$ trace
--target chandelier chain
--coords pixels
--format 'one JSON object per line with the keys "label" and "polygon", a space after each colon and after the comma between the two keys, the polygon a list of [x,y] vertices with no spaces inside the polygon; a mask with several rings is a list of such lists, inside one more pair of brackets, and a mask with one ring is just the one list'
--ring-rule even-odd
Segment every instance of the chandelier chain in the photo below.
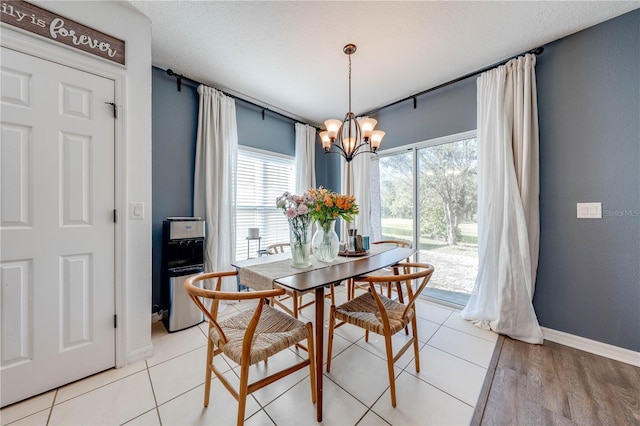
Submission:
{"label": "chandelier chain", "polygon": [[351,54],[348,55],[349,61],[349,106],[348,111],[350,112],[352,111],[351,104]]}

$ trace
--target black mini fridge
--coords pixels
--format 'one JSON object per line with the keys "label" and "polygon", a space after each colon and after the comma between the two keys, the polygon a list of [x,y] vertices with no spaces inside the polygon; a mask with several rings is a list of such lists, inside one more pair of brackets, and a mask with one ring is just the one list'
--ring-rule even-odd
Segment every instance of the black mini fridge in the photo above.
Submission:
{"label": "black mini fridge", "polygon": [[196,217],[169,217],[163,223],[162,288],[163,320],[166,329],[170,332],[178,331],[199,324],[204,320],[203,315],[190,298],[183,287],[184,281],[190,276],[204,272],[205,222]]}

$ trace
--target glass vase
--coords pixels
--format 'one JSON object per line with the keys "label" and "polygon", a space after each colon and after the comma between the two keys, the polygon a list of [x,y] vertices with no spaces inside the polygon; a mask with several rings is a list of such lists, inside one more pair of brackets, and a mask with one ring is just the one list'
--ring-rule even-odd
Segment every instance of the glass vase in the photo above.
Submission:
{"label": "glass vase", "polygon": [[339,250],[339,238],[335,230],[335,220],[329,220],[331,221],[324,222],[316,221],[316,230],[311,241],[312,251],[316,259],[322,262],[332,262],[337,258]]}
{"label": "glass vase", "polygon": [[290,245],[292,260],[291,266],[295,268],[306,268],[311,265],[310,258],[311,234],[311,219],[306,217],[297,216],[289,220],[289,227]]}

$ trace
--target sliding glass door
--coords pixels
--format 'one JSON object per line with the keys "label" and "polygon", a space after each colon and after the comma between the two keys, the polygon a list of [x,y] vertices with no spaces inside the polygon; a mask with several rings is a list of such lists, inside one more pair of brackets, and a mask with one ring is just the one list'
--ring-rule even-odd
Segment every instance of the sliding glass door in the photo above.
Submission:
{"label": "sliding glass door", "polygon": [[414,214],[414,183],[415,179],[413,168],[414,161],[412,152],[404,152],[397,154],[380,157],[378,165],[379,169],[380,201],[380,227],[382,240],[405,240],[414,244],[414,231],[415,227]]}
{"label": "sliding glass door", "polygon": [[461,305],[465,305],[473,288],[477,272],[478,261],[477,250],[477,168],[476,139],[472,138],[423,148],[417,150],[418,209],[417,219],[420,232],[419,260],[434,264],[435,270],[427,291],[427,295]]}
{"label": "sliding glass door", "polygon": [[379,207],[373,206],[374,212],[379,209],[380,219],[381,239],[399,239],[409,241],[418,249],[416,260],[434,264],[435,271],[425,295],[459,305],[465,305],[474,285],[478,267],[477,244],[477,152],[475,134],[471,132],[465,134],[414,145],[396,152],[381,153],[378,159],[380,198]]}

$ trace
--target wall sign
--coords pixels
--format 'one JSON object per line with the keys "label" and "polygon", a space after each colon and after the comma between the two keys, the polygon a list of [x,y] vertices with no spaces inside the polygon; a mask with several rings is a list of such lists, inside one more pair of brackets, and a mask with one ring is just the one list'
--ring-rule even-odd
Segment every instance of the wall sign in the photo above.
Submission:
{"label": "wall sign", "polygon": [[121,40],[44,9],[22,0],[9,0],[1,2],[0,13],[0,21],[46,38],[123,65],[125,64],[125,42]]}

